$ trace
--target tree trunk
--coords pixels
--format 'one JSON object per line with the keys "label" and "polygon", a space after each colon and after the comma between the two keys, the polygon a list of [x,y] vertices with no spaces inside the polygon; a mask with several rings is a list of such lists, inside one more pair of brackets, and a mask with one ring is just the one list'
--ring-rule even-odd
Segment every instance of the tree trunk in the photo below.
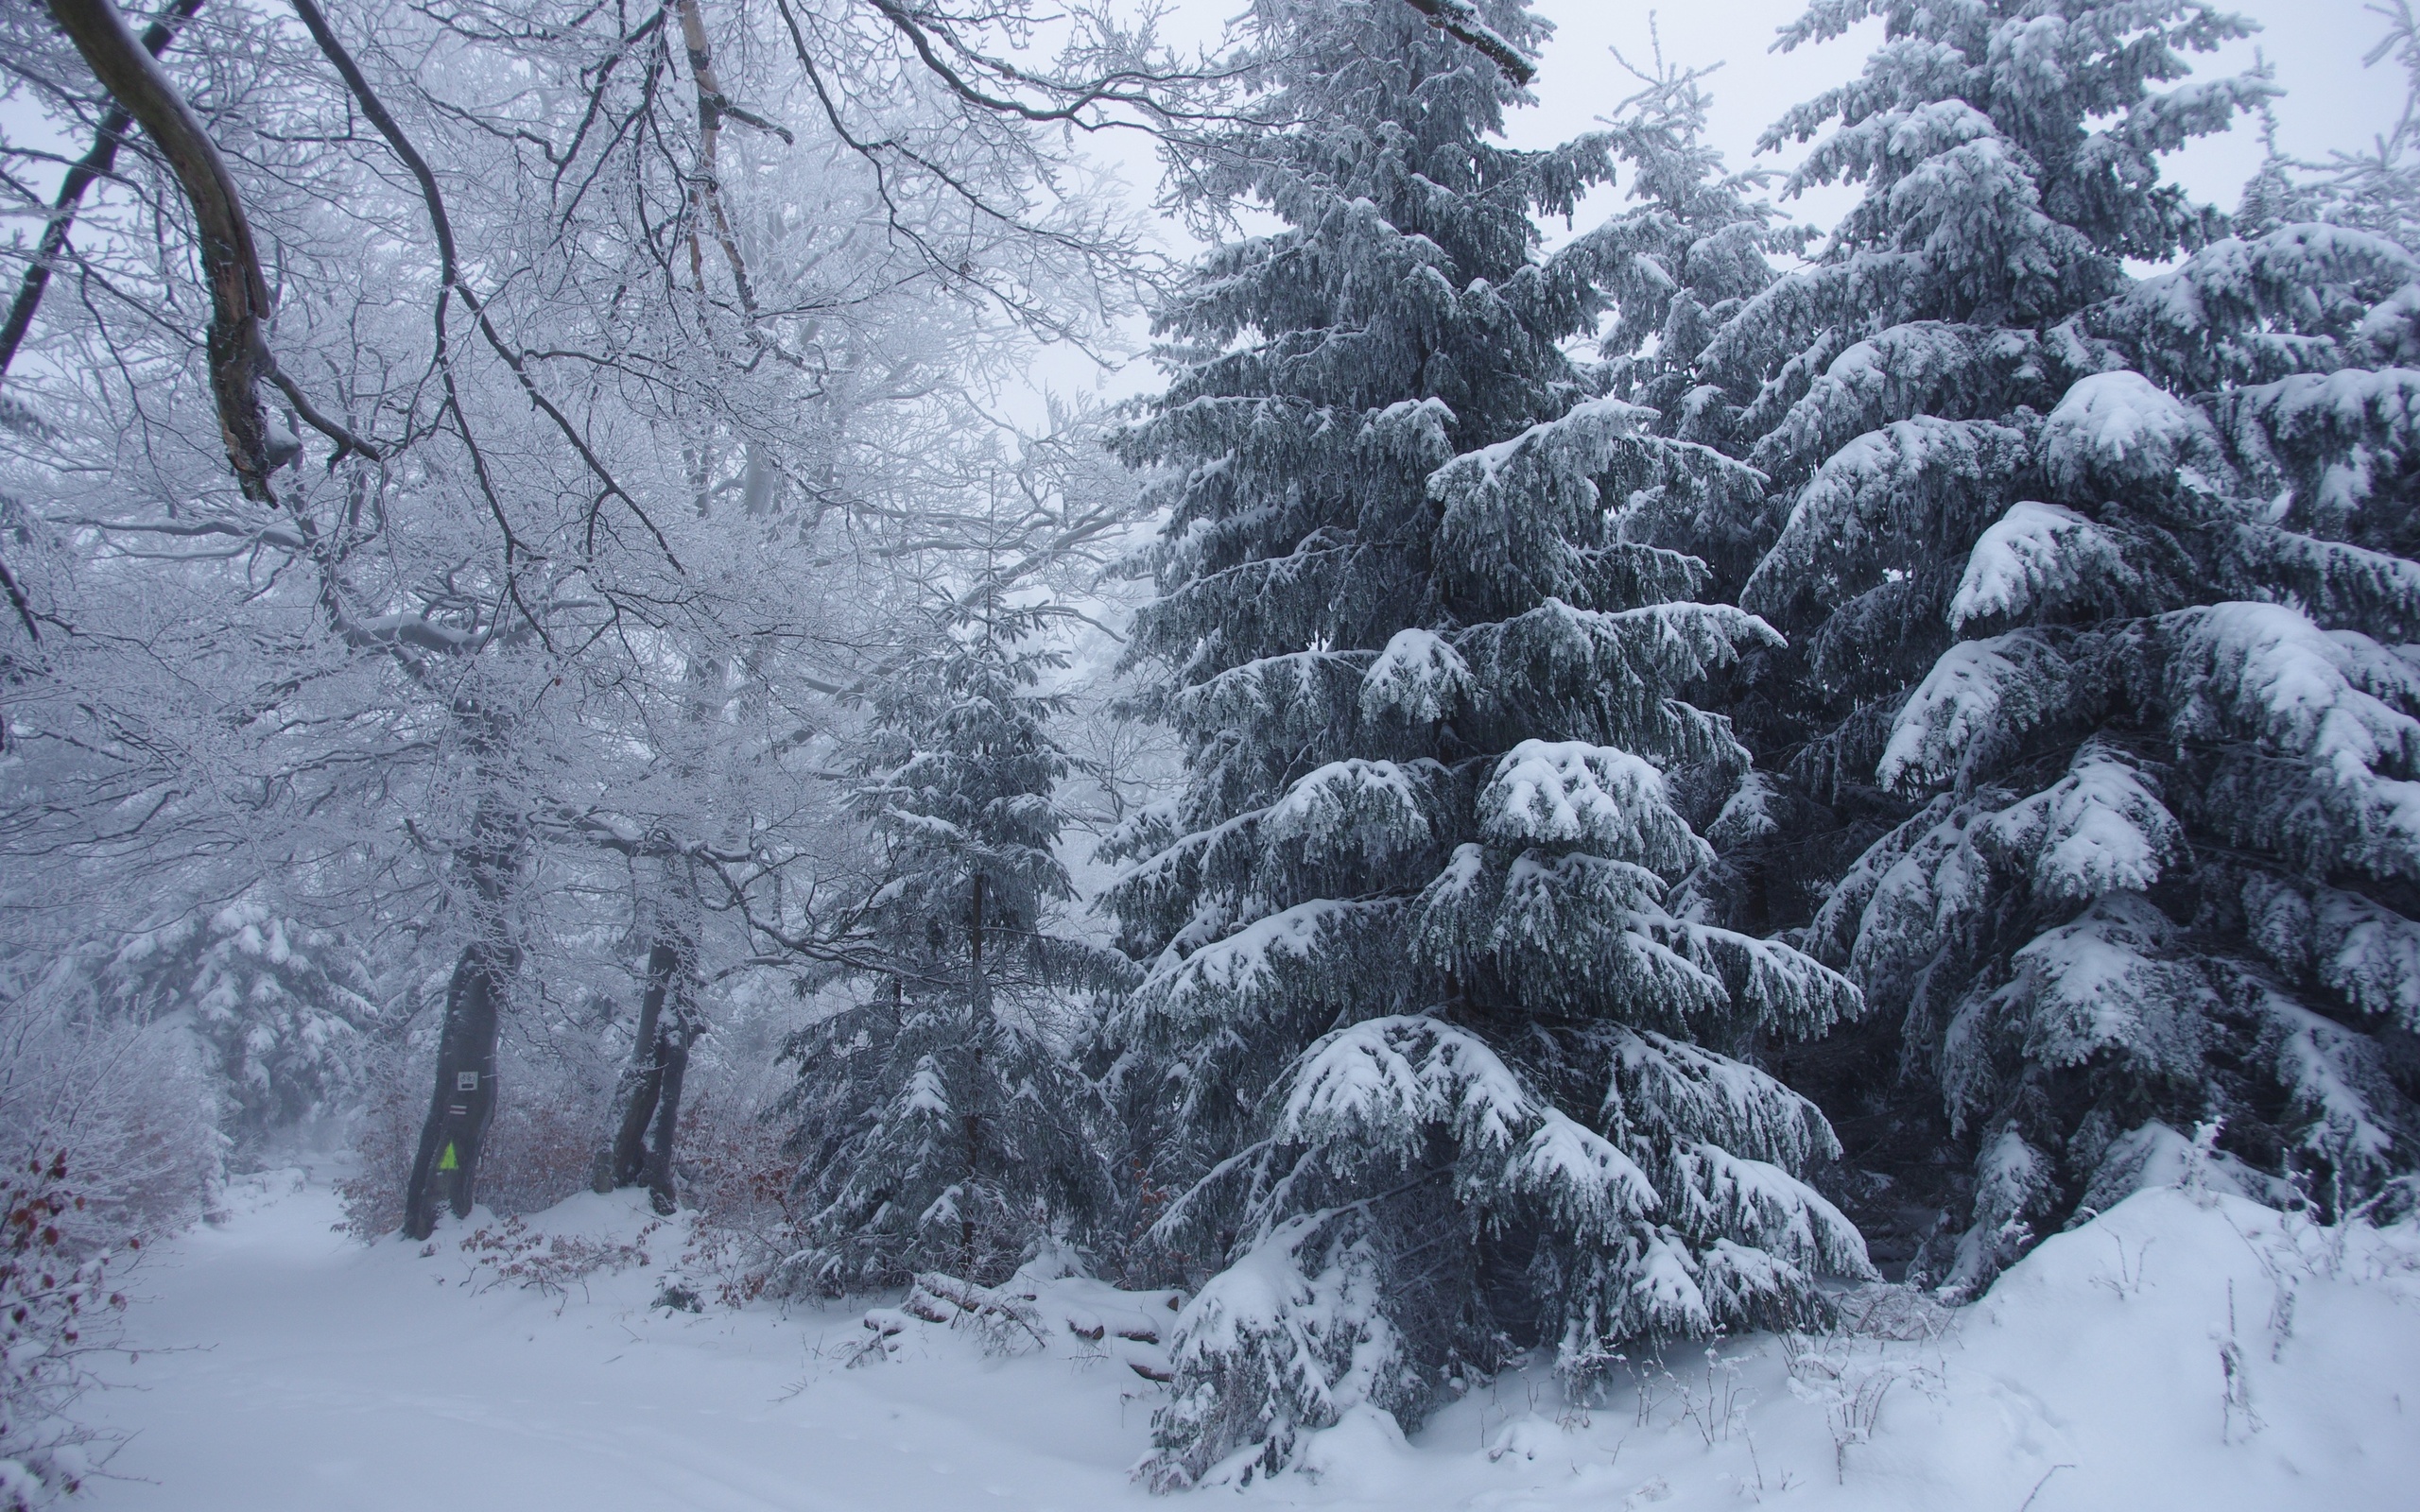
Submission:
{"label": "tree trunk", "polygon": [[450,984],[438,1057],[435,1091],[407,1188],[405,1234],[418,1241],[434,1233],[439,1201],[445,1201],[457,1217],[467,1216],[473,1205],[476,1168],[495,1105],[495,1059],[502,982],[510,969],[486,941],[464,948]]}
{"label": "tree trunk", "polygon": [[[53,202],[53,211],[0,331],[0,378],[4,378],[41,302],[54,268],[65,251],[77,211],[87,189],[95,180],[111,177],[119,147],[134,118],[124,103],[113,102],[103,113],[92,147],[66,171]],[[162,55],[183,25],[199,10],[205,0],[177,0],[168,12],[147,28],[140,42],[154,59]]]}
{"label": "tree trunk", "polygon": [[201,121],[109,0],[48,0],[52,13],[112,98],[142,125],[180,182],[196,220],[199,258],[213,305],[205,341],[211,383],[230,462],[245,496],[270,502],[269,475],[288,455],[273,445],[256,385],[272,369],[263,334],[273,306],[255,243],[234,180]]}
{"label": "tree trunk", "polygon": [[639,1020],[630,1060],[617,1084],[612,1139],[597,1160],[592,1189],[601,1194],[634,1184],[641,1179],[647,1163],[646,1140],[660,1097],[665,1067],[659,1049],[658,1028],[666,1002],[682,961],[679,950],[669,939],[660,937],[650,948]]}
{"label": "tree trunk", "polygon": [[690,1051],[701,1025],[691,998],[684,970],[669,1012],[659,1028],[657,1062],[660,1069],[660,1087],[644,1176],[655,1212],[668,1217],[677,1211],[674,1161],[682,1094]]}
{"label": "tree trunk", "polygon": [[474,1203],[477,1168],[496,1103],[496,1051],[500,1020],[521,956],[504,915],[508,896],[518,875],[524,824],[491,799],[482,799],[474,819],[472,839],[455,857],[473,892],[474,936],[462,951],[449,987],[438,1054],[433,1095],[406,1194],[405,1234],[423,1240],[434,1233],[441,1198],[458,1217],[467,1216]]}
{"label": "tree trunk", "polygon": [[984,877],[978,869],[973,877],[970,925],[969,1075],[963,1095],[967,1100],[963,1122],[966,1145],[965,1181],[960,1204],[962,1268],[968,1280],[977,1280],[975,1202],[981,1163],[982,1136],[979,1103],[989,1005],[982,957],[984,924]]}
{"label": "tree trunk", "polygon": [[631,1060],[618,1082],[611,1143],[598,1156],[592,1186],[599,1194],[645,1183],[657,1211],[669,1215],[677,1204],[674,1171],[681,1096],[690,1051],[703,1025],[692,993],[697,942],[692,916],[694,890],[684,859],[676,854],[664,856],[665,877],[653,912],[646,980]]}

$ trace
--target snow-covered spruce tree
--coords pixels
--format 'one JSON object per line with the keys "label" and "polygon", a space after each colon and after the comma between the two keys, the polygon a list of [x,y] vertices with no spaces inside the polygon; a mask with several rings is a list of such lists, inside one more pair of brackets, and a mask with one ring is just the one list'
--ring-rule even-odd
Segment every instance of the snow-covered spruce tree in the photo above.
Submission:
{"label": "snow-covered spruce tree", "polygon": [[2245,33],[2245,24],[2190,0],[1999,0],[1947,8],[1824,0],[1782,34],[1786,47],[1828,40],[1869,15],[1886,18],[1886,39],[1858,78],[1790,112],[1765,138],[1765,146],[1818,138],[1789,187],[1850,181],[1867,191],[1807,268],[1777,281],[1735,314],[1698,358],[1701,381],[1725,397],[1719,426],[1730,448],[1769,476],[1758,562],[1739,599],[1792,637],[1789,648],[1757,656],[1752,746],[1782,752],[1816,796],[1857,810],[1894,705],[1948,643],[1945,610],[1974,539],[2029,487],[2031,428],[2074,379],[2106,365],[2069,321],[2125,286],[2124,259],[2166,260],[2204,239],[2215,216],[2158,180],[2157,154],[2227,124],[2267,91],[2257,79],[2228,78],[2161,92],[2152,86],[2184,76],[2191,54]]}
{"label": "snow-covered spruce tree", "polygon": [[[1711,102],[1703,72],[1677,68],[1657,56],[1653,72],[1632,68],[1639,88],[1606,120],[1608,146],[1628,183],[1629,208],[1593,234],[1620,252],[1605,260],[1599,276],[1615,316],[1598,345],[1615,395],[1654,411],[1658,434],[1724,449],[1734,444],[1738,409],[1703,373],[1703,353],[1748,301],[1770,286],[1777,276],[1771,258],[1802,252],[1811,234],[1783,222],[1762,193],[1776,175],[1770,169],[1733,173],[1705,137]],[[1706,561],[1714,584],[1735,592],[1769,541],[1755,537],[1755,511],[1738,509],[1739,490],[1658,494],[1636,501],[1625,532],[1681,549]]]}
{"label": "snow-covered spruce tree", "polygon": [[987,584],[950,604],[933,644],[912,658],[877,694],[858,803],[885,856],[884,879],[864,908],[856,963],[870,990],[864,1001],[795,1035],[786,1051],[800,1074],[781,1110],[793,1121],[798,1192],[807,1211],[801,1250],[783,1264],[779,1284],[834,1294],[900,1284],[921,1270],[944,1270],[981,1283],[997,1283],[1046,1240],[1082,1242],[1109,1201],[1107,1111],[1068,1054],[1082,995],[1118,978],[1122,960],[1051,929],[1052,914],[1073,892],[1055,850],[1064,819],[1053,793],[1069,764],[1048,729],[1063,699],[1038,685],[1063,660],[1045,643],[1059,616]]}
{"label": "snow-covered spruce tree", "polygon": [[117,950],[98,975],[114,1008],[147,1021],[181,1016],[211,1060],[222,1127],[239,1163],[276,1131],[345,1108],[360,1087],[370,1060],[366,1037],[382,1026],[378,986],[357,950],[342,934],[284,915],[259,897],[246,896],[135,936]]}
{"label": "snow-covered spruce tree", "polygon": [[[1774,258],[1802,253],[1812,232],[1780,222],[1763,192],[1776,175],[1771,169],[1731,173],[1705,136],[1710,104],[1703,73],[1675,67],[1657,56],[1653,72],[1631,68],[1641,87],[1607,118],[1609,146],[1628,182],[1632,207],[1595,234],[1621,249],[1601,272],[1616,315],[1598,341],[1613,394],[1653,411],[1655,434],[1726,451],[1737,449],[1740,408],[1703,375],[1703,353],[1744,306],[1775,281]],[[1814,905],[1795,850],[1821,818],[1789,785],[1760,770],[1743,775],[1705,833],[1716,858],[1694,874],[1670,905],[1699,919],[1758,934],[1805,918]],[[1755,509],[1739,508],[1742,490],[1661,490],[1634,496],[1622,528],[1629,537],[1688,553],[1704,562],[1710,577],[1702,597],[1732,599],[1770,541]],[[1700,702],[1739,715],[1732,668],[1719,674]],[[1764,656],[1752,648],[1743,664],[1752,669]]]}
{"label": "snow-covered spruce tree", "polygon": [[2215,219],[2157,180],[2156,153],[2223,124],[2265,87],[2240,78],[2153,91],[2242,24],[2195,4],[1818,6],[1791,35],[1806,41],[1881,10],[1889,34],[1860,80],[1789,116],[1778,132],[1805,136],[1840,118],[1800,174],[1863,180],[1870,191],[1813,269],[1784,279],[1739,314],[1708,352],[1788,514],[1742,596],[1797,640],[1756,675],[1796,775],[1834,808],[1846,876],[1810,925],[1807,946],[1848,969],[1897,1033],[1919,1096],[1937,1096],[1976,1162],[1956,1245],[1921,1255],[1916,1270],[1971,1293],[2047,1228],[2123,1194],[2157,1147],[2201,1121],[2223,1118],[2230,1152],[2360,1193],[2408,1158],[2409,1109],[2369,1029],[2408,1028],[2420,986],[2405,892],[2414,858],[2391,805],[2414,752],[2411,674],[2399,658],[2420,581],[2394,525],[2402,442],[2378,404],[2399,380],[2350,369],[2401,358],[2411,263],[2388,243],[2310,228],[2201,247],[2175,274],[2135,284],[2122,259],[2166,260],[2203,242]]}
{"label": "snow-covered spruce tree", "polygon": [[[1653,436],[1652,414],[1615,398],[1559,344],[1594,329],[1626,232],[1541,257],[1533,220],[1612,173],[1603,139],[1522,153],[1492,141],[1515,93],[1490,62],[1398,7],[1346,0],[1261,0],[1247,17],[1272,126],[1179,159],[1175,182],[1204,215],[1253,203],[1285,225],[1218,248],[1159,316],[1171,386],[1122,441],[1169,518],[1134,643],[1189,753],[1184,797],[1138,816],[1112,848],[1132,862],[1109,893],[1128,949],[1150,973],[1106,1024],[1117,1094],[1140,1118],[1150,1182],[1173,1193],[1148,1236],[1170,1264],[1215,1272],[1177,1323],[1174,1383],[1145,1473],[1161,1488],[1275,1471],[1348,1412],[1416,1422],[1455,1381],[1543,1345],[1583,1384],[1624,1345],[1808,1316],[1817,1273],[1866,1271],[1859,1237],[1799,1176],[1838,1148],[1820,1113],[1736,1056],[1763,1032],[1815,1033],[1856,1006],[1854,988],[1801,954],[1675,914],[1667,894],[1710,856],[1685,811],[1712,812],[1748,762],[1724,723],[1685,702],[1684,690],[1772,631],[1742,611],[1693,602],[1702,563],[1624,537],[1631,511],[1753,481],[1711,451]],[[1531,47],[1546,29],[1517,0],[1475,8],[1503,40]]]}

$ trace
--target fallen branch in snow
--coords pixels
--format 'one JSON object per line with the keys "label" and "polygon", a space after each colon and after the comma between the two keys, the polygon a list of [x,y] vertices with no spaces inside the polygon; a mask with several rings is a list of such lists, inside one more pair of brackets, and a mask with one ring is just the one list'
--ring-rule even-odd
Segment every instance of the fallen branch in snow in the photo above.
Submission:
{"label": "fallen branch in snow", "polygon": [[1182,1294],[1168,1291],[1121,1292],[1085,1279],[1063,1283],[1077,1289],[1072,1296],[1060,1281],[1025,1273],[995,1288],[942,1273],[924,1272],[895,1305],[868,1309],[861,1321],[868,1334],[849,1346],[846,1365],[854,1366],[892,1357],[894,1342],[919,1325],[972,1331],[984,1351],[995,1354],[1047,1352],[1055,1341],[1080,1362],[1117,1361],[1145,1380],[1165,1384],[1174,1378],[1167,1354],[1162,1309],[1172,1314],[1183,1306]]}
{"label": "fallen branch in snow", "polygon": [[[998,1331],[1004,1338],[1012,1329],[1031,1337],[1037,1349],[1047,1347],[1033,1292],[1011,1293],[1002,1289],[987,1287],[940,1273],[918,1274],[905,1309],[929,1320],[955,1326],[971,1322]],[[941,1309],[945,1304],[958,1310],[954,1314]]]}
{"label": "fallen branch in snow", "polygon": [[890,1341],[904,1332],[908,1318],[899,1310],[887,1308],[870,1309],[861,1321],[870,1333],[868,1338],[858,1341],[852,1347],[844,1363],[844,1368],[855,1368],[871,1361],[889,1358]]}
{"label": "fallen branch in snow", "polygon": [[[459,1242],[471,1271],[463,1283],[482,1292],[506,1281],[565,1300],[571,1286],[580,1285],[585,1295],[585,1280],[596,1274],[647,1266],[652,1262],[645,1242],[663,1225],[660,1220],[648,1222],[628,1244],[559,1234],[547,1236],[531,1229],[522,1218],[513,1215],[493,1228],[481,1227]],[[490,1274],[481,1281],[481,1270]]]}
{"label": "fallen branch in snow", "polygon": [[937,1272],[918,1273],[908,1295],[897,1307],[870,1309],[862,1321],[873,1336],[857,1345],[847,1363],[853,1366],[875,1358],[888,1358],[890,1340],[903,1332],[909,1319],[954,1328],[966,1327],[977,1331],[988,1351],[996,1353],[1021,1349],[1028,1338],[1035,1349],[1047,1349],[1048,1342],[1036,1303],[1038,1294],[988,1287]]}
{"label": "fallen branch in snow", "polygon": [[2017,1512],[2029,1512],[2039,1494],[2051,1477],[2060,1470],[2077,1468],[2071,1464],[2062,1463],[2051,1466],[2042,1476]]}

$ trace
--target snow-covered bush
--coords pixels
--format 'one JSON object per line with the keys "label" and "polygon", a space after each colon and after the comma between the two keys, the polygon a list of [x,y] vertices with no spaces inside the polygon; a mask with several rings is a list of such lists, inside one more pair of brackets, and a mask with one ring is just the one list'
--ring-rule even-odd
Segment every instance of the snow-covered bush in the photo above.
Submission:
{"label": "snow-covered bush", "polygon": [[214,1125],[215,1091],[187,1037],[174,1025],[141,1025],[90,1013],[90,999],[75,996],[61,1008],[45,993],[26,998],[0,997],[0,1148],[13,1160],[65,1154],[83,1205],[80,1226],[95,1246],[172,1233],[205,1212],[221,1174],[222,1140]]}
{"label": "snow-covered bush", "polygon": [[717,1301],[739,1307],[766,1293],[782,1272],[782,1263],[799,1250],[804,1210],[795,1183],[797,1161],[787,1149],[789,1129],[743,1096],[720,1095],[710,1086],[683,1110],[680,1142],[681,1199],[692,1218],[689,1246],[680,1257],[683,1272],[699,1281],[711,1283]]}
{"label": "snow-covered bush", "polygon": [[80,1424],[73,1403],[93,1383],[93,1356],[111,1348],[120,1298],[112,1282],[147,1242],[176,1232],[205,1211],[221,1169],[212,1085],[188,1036],[174,1024],[141,1024],[95,1010],[90,993],[53,973],[23,995],[0,994],[0,1508],[38,1506],[74,1486],[106,1454],[108,1444]]}
{"label": "snow-covered bush", "polygon": [[517,1214],[476,1227],[453,1246],[471,1270],[465,1283],[478,1290],[506,1285],[534,1291],[565,1302],[573,1287],[585,1289],[592,1279],[652,1263],[649,1241],[665,1224],[662,1218],[648,1219],[629,1239],[540,1232]]}
{"label": "snow-covered bush", "polygon": [[[1772,630],[1737,609],[1699,602],[1705,564],[1637,536],[1757,484],[1753,472],[1660,431],[1660,413],[1606,392],[1614,377],[1564,353],[1607,310],[1599,286],[1665,288],[1661,319],[1692,319],[1654,261],[1697,243],[1669,201],[1696,195],[1686,90],[1660,82],[1628,154],[1682,176],[1639,210],[1545,257],[1532,215],[1562,215],[1615,167],[1604,137],[1527,153],[1494,141],[1515,92],[1482,56],[1405,9],[1321,0],[1261,0],[1248,17],[1270,117],[1184,160],[1176,181],[1205,223],[1250,204],[1283,229],[1222,243],[1158,314],[1171,386],[1121,443],[1168,518],[1134,646],[1161,680],[1148,702],[1186,742],[1189,774],[1182,799],[1137,814],[1112,848],[1128,865],[1109,892],[1125,948],[1150,973],[1105,1026],[1115,1089],[1139,1128],[1149,1187],[1176,1189],[1144,1240],[1170,1272],[1213,1273],[1177,1325],[1174,1386],[1144,1473],[1161,1487],[1277,1470],[1317,1432],[1357,1416],[1416,1423],[1460,1378],[1543,1344],[1583,1388],[1632,1341],[1798,1321],[1821,1312],[1817,1275],[1868,1270],[1858,1235],[1803,1178],[1839,1148],[1816,1109],[1742,1058],[1761,1037],[1816,1034],[1860,1005],[1849,983],[1789,947],[1719,927],[1688,902],[1715,854],[1695,825],[1714,823],[1750,764],[1726,723],[1687,697]],[[1524,3],[1492,0],[1468,13],[1522,47],[1544,35]],[[1712,296],[1728,245],[1716,236],[1699,288]],[[1702,217],[1756,231],[1735,198]]]}

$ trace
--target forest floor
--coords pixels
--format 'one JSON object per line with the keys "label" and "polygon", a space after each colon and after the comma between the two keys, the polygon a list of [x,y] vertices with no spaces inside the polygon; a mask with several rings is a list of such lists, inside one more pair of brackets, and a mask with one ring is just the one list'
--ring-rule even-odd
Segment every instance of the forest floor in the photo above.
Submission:
{"label": "forest floor", "polygon": [[[851,1368],[864,1310],[651,1308],[682,1255],[632,1200],[582,1197],[531,1220],[531,1230],[596,1246],[643,1242],[650,1260],[550,1295],[471,1264],[449,1229],[432,1255],[396,1239],[367,1247],[335,1230],[339,1208],[325,1187],[294,1171],[238,1182],[222,1220],[158,1249],[133,1279],[128,1343],[142,1352],[81,1410],[126,1443],[80,1501],[96,1512],[384,1512],[390,1508],[1066,1512],[1170,1506],[1130,1483],[1160,1390],[1129,1367],[1137,1349],[1117,1339],[1160,1304],[1076,1280],[1040,1286],[1048,1347],[908,1321],[886,1356]],[[2420,1232],[2311,1229],[2240,1200],[2158,1189],[2047,1244],[1934,1337],[1730,1340],[1715,1358],[1684,1350],[1585,1409],[1567,1406],[1543,1367],[1478,1385],[1406,1443],[1384,1418],[1352,1418],[1315,1439],[1305,1469],[1248,1488],[1246,1503],[1397,1512],[1774,1506],[1984,1512],[2408,1508],[2420,1479]],[[1109,1326],[1100,1345],[1058,1331],[1089,1318]]]}

